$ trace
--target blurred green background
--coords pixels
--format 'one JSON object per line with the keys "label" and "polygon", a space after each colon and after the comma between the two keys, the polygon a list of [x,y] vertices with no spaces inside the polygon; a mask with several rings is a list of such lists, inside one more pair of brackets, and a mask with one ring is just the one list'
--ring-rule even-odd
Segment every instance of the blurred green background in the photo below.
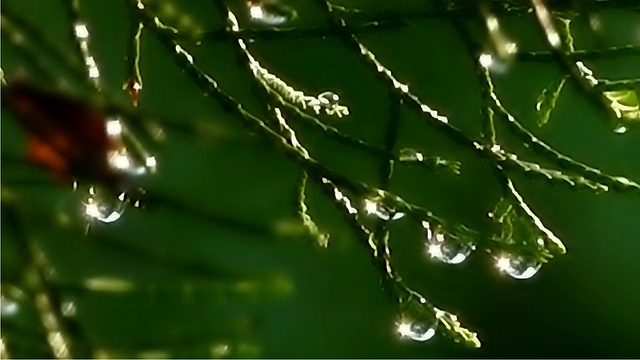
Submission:
{"label": "blurred green background", "polygon": [[[484,347],[470,351],[439,336],[426,343],[403,342],[393,330],[398,311],[382,289],[367,246],[360,243],[332,204],[313,183],[308,187],[309,212],[322,230],[331,234],[328,248],[321,247],[299,227],[295,199],[299,168],[210,98],[203,95],[174,62],[150,29],[144,28],[141,50],[142,89],[140,109],[198,127],[198,133],[164,129],[164,141],[148,145],[158,160],[158,173],[141,179],[147,191],[176,199],[176,203],[150,203],[142,209],[128,207],[119,221],[109,224],[93,223],[84,236],[87,221],[82,214],[83,194],[47,181],[49,175],[6,158],[24,157],[24,135],[11,114],[2,109],[3,200],[22,209],[18,225],[2,209],[2,295],[10,284],[20,284],[28,265],[21,253],[25,239],[41,247],[49,267],[47,281],[62,306],[75,308],[63,319],[73,335],[72,346],[96,357],[423,357],[638,357],[640,314],[640,200],[633,194],[608,193],[599,195],[541,182],[516,173],[512,177],[534,211],[566,243],[569,253],[546,264],[535,278],[518,282],[499,273],[488,255],[479,252],[457,267],[431,262],[424,248],[420,225],[405,218],[391,224],[391,243],[396,267],[407,283],[429,297],[436,305],[458,314],[465,325],[478,332]],[[514,62],[493,77],[503,104],[530,130],[561,152],[612,174],[640,180],[640,135],[636,127],[624,134],[614,133],[601,112],[568,81],[546,127],[536,126],[535,103],[540,92],[562,72],[555,63]],[[472,137],[479,138],[481,101],[473,63],[447,19],[410,20],[406,26],[362,34],[362,42],[423,100]],[[340,39],[331,37],[303,39],[258,39],[248,48],[262,65],[296,88],[312,95],[333,90],[352,113],[345,119],[321,117],[344,133],[382,145],[390,104],[387,86]],[[408,109],[403,108],[397,148],[408,147],[462,162],[461,175],[396,165],[390,190],[446,218],[480,228],[501,194],[490,166],[455,144]],[[89,47],[101,71],[102,90],[124,103],[128,95],[121,89],[129,74],[125,57],[131,42],[132,13],[124,1],[80,1],[81,17],[90,30]],[[221,87],[256,114],[264,115],[263,101],[235,50],[236,44],[229,39],[185,44],[199,66],[219,82]],[[291,119],[299,139],[316,159],[348,177],[377,185],[381,160],[338,143],[316,130]],[[596,12],[603,30],[594,34],[584,16],[572,21],[576,49],[640,44],[640,15],[636,12],[608,9]],[[2,3],[44,32],[46,40],[68,57],[75,56],[69,16],[62,1],[7,0]],[[18,300],[18,313],[2,317],[2,336],[10,355],[18,357],[51,357],[32,303]],[[212,0],[156,1],[163,21],[181,28],[207,30],[220,28],[225,22]],[[524,51],[546,50],[532,16],[501,17],[504,30]],[[638,56],[587,62],[599,78],[640,78]],[[25,72],[35,82],[45,81],[3,36],[1,62],[6,77]],[[299,27],[328,25],[326,18],[315,1],[289,1],[299,14],[289,25]],[[340,4],[365,11],[407,10],[429,5],[423,1],[398,2],[342,0]],[[500,144],[529,160],[539,160],[500,127]],[[243,27],[261,27],[248,20],[245,2],[229,1]],[[68,78],[44,50],[40,58],[51,73]],[[478,38],[483,38],[481,23],[466,20]],[[67,90],[82,94],[82,89],[69,80]]]}

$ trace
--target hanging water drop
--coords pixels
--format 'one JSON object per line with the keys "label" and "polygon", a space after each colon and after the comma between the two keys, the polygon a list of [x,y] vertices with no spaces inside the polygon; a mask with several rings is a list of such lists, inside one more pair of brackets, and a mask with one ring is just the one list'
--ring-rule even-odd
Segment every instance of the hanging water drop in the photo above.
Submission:
{"label": "hanging water drop", "polygon": [[320,105],[324,107],[331,108],[333,108],[339,104],[340,96],[330,91],[326,91],[318,95],[318,100],[320,101]]}
{"label": "hanging water drop", "polygon": [[398,324],[397,330],[401,337],[409,338],[413,340],[422,342],[430,340],[436,333],[436,327],[434,322],[424,321],[404,321]]}
{"label": "hanging water drop", "polygon": [[117,119],[111,119],[113,120],[108,120],[106,123],[106,131],[109,136],[118,137],[119,137],[122,132],[122,123]]}
{"label": "hanging water drop", "polygon": [[296,11],[290,7],[274,0],[264,0],[262,1],[249,1],[248,4],[250,18],[255,22],[270,26],[276,26],[285,24],[291,21],[297,17]]}
{"label": "hanging water drop", "polygon": [[390,212],[380,204],[378,202],[371,200],[365,200],[364,203],[364,209],[367,214],[372,214],[378,216],[380,219],[385,220],[389,220],[390,216]]}
{"label": "hanging water drop", "polygon": [[512,277],[520,280],[524,279],[528,279],[534,276],[543,265],[539,262],[534,260],[526,259],[522,257],[504,257],[504,256],[497,259],[497,266],[501,271],[505,272]]}
{"label": "hanging water drop", "polygon": [[367,214],[374,215],[381,219],[385,221],[392,220],[396,220],[404,217],[404,213],[400,212],[396,212],[387,208],[383,205],[377,201],[373,200],[366,199],[364,202],[364,210]]}
{"label": "hanging water drop", "polygon": [[431,229],[429,223],[425,222],[422,224],[425,228],[425,238],[428,252],[432,258],[435,258],[444,263],[451,264],[457,264],[461,263],[469,256],[473,249],[473,245],[471,244],[459,241],[449,234],[446,234],[441,228],[437,227]]}
{"label": "hanging water drop", "polygon": [[109,200],[105,199],[99,199],[94,196],[90,196],[85,206],[85,214],[91,218],[93,218],[105,223],[111,223],[119,220],[124,212],[126,204],[122,199],[118,198]]}

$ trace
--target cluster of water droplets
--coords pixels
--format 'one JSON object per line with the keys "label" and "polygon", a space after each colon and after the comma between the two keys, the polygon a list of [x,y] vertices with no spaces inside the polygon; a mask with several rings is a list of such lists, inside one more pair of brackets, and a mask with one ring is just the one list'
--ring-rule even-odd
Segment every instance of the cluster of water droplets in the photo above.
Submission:
{"label": "cluster of water droplets", "polygon": [[[105,125],[107,134],[113,144],[115,144],[114,148],[107,152],[108,165],[113,168],[115,172],[121,175],[122,181],[119,195],[113,196],[113,188],[106,191],[101,190],[94,186],[89,187],[88,192],[88,196],[84,204],[84,212],[86,216],[104,223],[111,223],[120,219],[127,206],[126,191],[135,186],[135,178],[142,175],[155,172],[157,164],[155,157],[143,154],[144,160],[144,164],[130,155],[123,141],[124,126],[119,119],[112,119],[107,121]],[[132,205],[139,206],[139,201],[135,201]]]}
{"label": "cluster of water droplets", "polygon": [[109,164],[118,171],[125,173],[128,175],[142,175],[148,173],[152,173],[156,171],[157,162],[154,156],[143,154],[144,158],[144,164],[138,163],[136,161],[129,153],[127,148],[123,143],[124,127],[122,123],[119,119],[112,119],[106,122],[106,129],[107,135],[111,138],[113,143],[116,144],[115,148],[109,151],[107,155]]}
{"label": "cluster of water droplets", "polygon": [[97,87],[99,87],[100,79],[100,72],[94,57],[90,55],[89,48],[89,39],[90,33],[88,28],[86,24],[79,22],[74,25],[74,34],[80,50],[87,72],[89,78],[93,83]]}
{"label": "cluster of water droplets", "polygon": [[509,39],[501,29],[498,18],[492,13],[485,10],[484,19],[485,17],[485,22],[493,47],[498,59],[503,62],[507,63],[511,61],[513,57],[517,52],[518,48],[517,44]]}
{"label": "cluster of water droplets", "polygon": [[[125,192],[135,186],[133,178],[142,175],[155,172],[157,163],[155,157],[149,156],[141,146],[134,150],[145,160],[140,161],[140,156],[134,158],[125,144],[124,136],[129,136],[121,120],[116,118],[105,121],[105,131],[112,146],[108,149],[106,155],[108,164],[120,179],[119,189],[109,189],[105,191],[99,190],[93,186],[89,186],[87,199],[83,202],[85,216],[106,223],[111,223],[120,219],[126,207]],[[86,67],[89,80],[92,81],[97,90],[100,91],[100,72],[95,59],[91,54],[89,48],[90,31],[86,23],[78,22],[74,25],[74,35]],[[131,81],[128,89],[133,105],[137,107],[137,99],[138,93],[141,89],[141,81],[137,78]],[[113,196],[115,190],[121,191],[119,195]],[[137,2],[140,9],[144,8],[141,2]],[[74,183],[75,190],[78,183]],[[136,202],[135,207],[140,205]]]}

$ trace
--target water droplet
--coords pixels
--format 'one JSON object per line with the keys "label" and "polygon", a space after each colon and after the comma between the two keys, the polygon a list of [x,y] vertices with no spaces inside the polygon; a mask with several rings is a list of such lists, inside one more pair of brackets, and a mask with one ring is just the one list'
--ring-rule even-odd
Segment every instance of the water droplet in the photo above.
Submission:
{"label": "water droplet", "polygon": [[113,119],[106,122],[106,131],[108,135],[113,136],[119,136],[122,132],[122,124],[119,120],[115,119]]}
{"label": "water droplet", "polygon": [[157,161],[155,157],[151,156],[146,158],[146,165],[148,168],[155,169],[155,168],[157,165]]}
{"label": "water droplet", "polygon": [[318,95],[318,99],[320,102],[320,106],[328,108],[333,108],[339,105],[339,101],[340,99],[339,95],[336,94],[330,91],[326,91]]}
{"label": "water droplet", "polygon": [[156,171],[157,161],[155,157],[151,156],[146,156],[144,163],[133,157],[126,151],[126,148],[122,148],[116,151],[112,151],[108,153],[108,161],[110,165],[121,173],[136,176],[143,175],[150,172],[153,173]]}
{"label": "water droplet", "polygon": [[495,144],[491,146],[490,150],[494,153],[500,154],[504,152],[503,151],[500,145]]}
{"label": "water droplet", "polygon": [[436,327],[434,322],[424,321],[406,321],[398,324],[397,330],[401,337],[405,337],[409,338],[413,340],[422,342],[430,340],[436,333]]}
{"label": "water droplet", "polygon": [[285,24],[291,21],[297,17],[296,11],[290,7],[274,0],[266,0],[264,1],[249,1],[248,4],[250,18],[255,22],[270,26],[276,26]]}
{"label": "water droplet", "polygon": [[473,249],[473,245],[468,243],[462,242],[447,234],[439,227],[430,228],[428,223],[425,222],[425,238],[428,251],[432,258],[435,258],[444,263],[451,264],[458,264],[464,261],[469,256]]}
{"label": "water droplet", "polygon": [[516,279],[527,279],[533,277],[538,271],[541,267],[542,263],[532,260],[526,259],[522,257],[503,257],[505,256],[497,258],[497,266],[501,271],[505,272],[512,277]]}
{"label": "water droplet", "polygon": [[624,126],[621,125],[617,127],[614,130],[614,132],[621,134],[626,132],[627,130],[628,129]]}
{"label": "water droplet", "polygon": [[74,302],[72,301],[65,301],[60,305],[61,309],[60,310],[63,316],[68,317],[72,317],[76,315],[76,307]]}
{"label": "water droplet", "polygon": [[99,199],[95,196],[90,196],[85,206],[85,214],[90,217],[105,223],[111,223],[120,219],[125,209],[126,205],[121,199],[117,198],[106,200],[108,199]]}
{"label": "water droplet", "polygon": [[379,218],[386,221],[389,220],[396,220],[402,218],[405,214],[401,212],[396,212],[387,208],[382,204],[374,200],[365,199],[364,204],[364,210],[367,214],[371,214],[375,215]]}
{"label": "water droplet", "polygon": [[89,33],[88,29],[86,25],[81,23],[79,23],[75,25],[74,29],[76,37],[81,38],[79,39],[84,39],[88,38],[89,34]]}
{"label": "water droplet", "polygon": [[372,214],[378,216],[380,219],[385,220],[389,220],[390,216],[390,212],[380,204],[374,200],[370,200],[366,199],[364,202],[364,209],[367,214]]}
{"label": "water droplet", "polygon": [[488,68],[492,65],[494,60],[492,55],[487,53],[483,53],[485,54],[481,54],[479,58],[479,62],[483,67]]}
{"label": "water droplet", "polygon": [[8,317],[16,315],[19,311],[19,306],[17,302],[11,299],[10,299],[3,296],[0,299],[0,315],[4,317],[6,316]]}

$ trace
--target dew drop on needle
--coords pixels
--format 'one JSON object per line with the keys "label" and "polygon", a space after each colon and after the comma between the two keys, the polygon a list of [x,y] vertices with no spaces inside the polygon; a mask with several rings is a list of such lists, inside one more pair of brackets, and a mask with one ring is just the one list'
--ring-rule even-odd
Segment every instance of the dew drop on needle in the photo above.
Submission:
{"label": "dew drop on needle", "polygon": [[473,249],[473,245],[468,243],[463,242],[449,234],[439,227],[434,225],[433,229],[426,221],[423,225],[425,226],[425,242],[428,252],[432,258],[435,258],[444,263],[449,264],[458,264],[463,262],[471,253]]}
{"label": "dew drop on needle", "polygon": [[250,17],[253,22],[264,25],[271,26],[278,26],[283,25],[291,21],[297,17],[297,12],[292,8],[278,1],[272,0],[266,0],[258,1],[254,0],[247,3]]}

